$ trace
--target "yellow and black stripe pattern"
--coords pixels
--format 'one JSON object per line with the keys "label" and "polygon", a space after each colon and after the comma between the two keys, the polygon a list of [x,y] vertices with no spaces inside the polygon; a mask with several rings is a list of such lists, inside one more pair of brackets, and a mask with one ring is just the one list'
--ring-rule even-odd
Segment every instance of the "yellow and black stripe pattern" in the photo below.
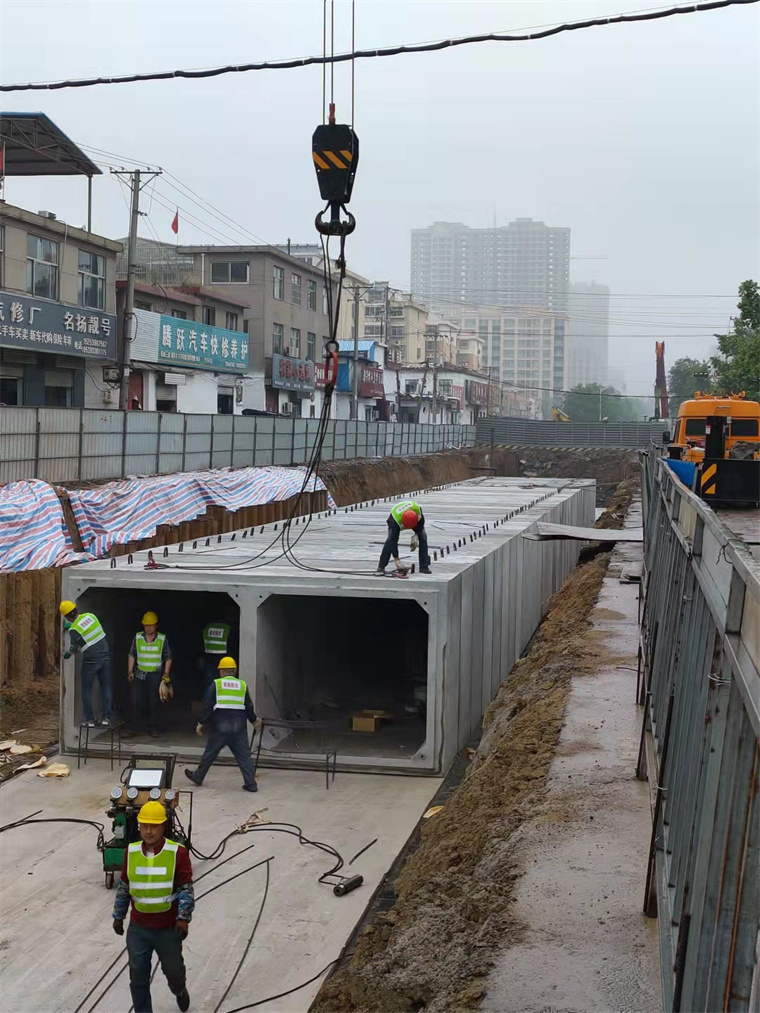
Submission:
{"label": "yellow and black stripe pattern", "polygon": [[313,150],[312,153],[313,160],[318,169],[325,170],[335,169],[345,170],[349,168],[353,160],[353,153],[348,150],[342,149],[338,151],[326,150],[319,151]]}
{"label": "yellow and black stripe pattern", "polygon": [[717,463],[711,463],[703,471],[700,478],[700,488],[702,496],[714,495],[716,491],[716,483]]}

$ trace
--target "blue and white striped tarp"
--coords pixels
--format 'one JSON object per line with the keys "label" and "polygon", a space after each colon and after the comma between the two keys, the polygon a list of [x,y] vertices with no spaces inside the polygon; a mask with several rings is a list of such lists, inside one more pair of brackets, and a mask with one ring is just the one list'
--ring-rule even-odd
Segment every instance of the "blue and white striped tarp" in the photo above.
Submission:
{"label": "blue and white striped tarp", "polygon": [[[111,547],[151,537],[159,525],[174,525],[197,518],[211,505],[221,506],[231,511],[293,497],[301,490],[305,475],[304,468],[267,467],[263,468],[225,469],[117,481],[96,488],[69,491],[69,496],[84,548],[97,557],[106,554]],[[320,478],[312,478],[307,491],[318,491],[327,489]],[[332,497],[328,494],[328,502],[334,507]]]}
{"label": "blue and white striped tarp", "polygon": [[89,553],[75,553],[64,517],[62,506],[52,486],[42,481],[33,480],[14,482],[0,487],[0,571],[5,572],[44,568],[93,559]]}

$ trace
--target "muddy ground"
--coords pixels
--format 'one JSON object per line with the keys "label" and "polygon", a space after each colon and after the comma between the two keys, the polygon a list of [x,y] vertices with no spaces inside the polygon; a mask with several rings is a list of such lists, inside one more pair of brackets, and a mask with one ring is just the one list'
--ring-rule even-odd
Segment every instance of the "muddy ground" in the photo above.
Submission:
{"label": "muddy ground", "polygon": [[[312,1006],[313,1013],[393,1013],[423,1009],[428,1013],[455,1013],[478,1006],[494,952],[521,938],[523,929],[509,910],[514,884],[519,874],[515,856],[520,825],[530,817],[541,798],[560,733],[571,678],[593,671],[594,659],[584,635],[609,562],[609,552],[602,552],[576,568],[550,603],[550,608],[524,656],[512,669],[485,715],[482,735],[464,779],[439,814],[421,824],[419,836],[395,883],[396,900],[391,908],[373,917],[359,935],[352,957],[329,977]],[[631,479],[619,485],[599,526],[620,528],[637,483]]]}

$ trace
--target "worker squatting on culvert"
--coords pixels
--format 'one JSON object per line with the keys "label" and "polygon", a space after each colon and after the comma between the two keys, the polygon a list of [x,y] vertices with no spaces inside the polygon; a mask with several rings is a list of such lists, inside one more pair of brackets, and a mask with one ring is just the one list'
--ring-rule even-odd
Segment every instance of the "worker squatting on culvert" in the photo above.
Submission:
{"label": "worker squatting on culvert", "polygon": [[207,687],[203,700],[203,710],[196,730],[198,735],[203,735],[206,728],[211,728],[203,756],[195,772],[185,768],[185,776],[199,788],[212,765],[225,745],[229,748],[239,767],[244,779],[243,790],[257,792],[254,768],[247,736],[247,720],[255,725],[256,717],[246,683],[237,677],[237,662],[228,656],[219,660],[218,671],[219,677]]}
{"label": "worker squatting on culvert", "polygon": [[163,803],[149,800],[139,809],[138,818],[141,839],[127,847],[115,898],[113,913],[113,928],[117,935],[124,935],[124,920],[131,902],[131,913],[126,939],[129,962],[130,990],[135,1013],[153,1013],[150,988],[152,957],[156,952],[169,987],[181,1011],[187,1011],[190,1005],[182,947],[195,907],[192,866],[188,850],[180,844],[164,837],[167,815]]}
{"label": "worker squatting on culvert", "polygon": [[141,730],[146,717],[148,733],[153,737],[158,737],[161,724],[160,706],[173,698],[171,678],[173,654],[166,635],[158,632],[158,615],[149,610],[142,617],[143,630],[135,635],[128,655],[128,679],[131,685],[131,726],[129,734],[134,734]]}
{"label": "worker squatting on culvert", "polygon": [[111,658],[110,649],[106,635],[98,618],[93,613],[79,611],[73,601],[61,601],[59,611],[64,620],[64,627],[68,630],[70,643],[63,656],[65,660],[77,653],[81,653],[81,681],[85,723],[91,728],[96,725],[92,703],[92,691],[97,678],[100,687],[102,718],[100,724],[107,727],[112,719],[112,708],[113,704]]}
{"label": "worker squatting on culvert", "polygon": [[377,571],[377,575],[385,575],[385,569],[392,555],[395,562],[397,572],[404,576],[409,568],[401,563],[398,556],[399,535],[402,529],[411,529],[414,533],[411,544],[412,552],[419,544],[419,572],[423,574],[431,573],[424,516],[418,502],[409,500],[400,502],[393,507],[387,521],[388,535],[382,549]]}

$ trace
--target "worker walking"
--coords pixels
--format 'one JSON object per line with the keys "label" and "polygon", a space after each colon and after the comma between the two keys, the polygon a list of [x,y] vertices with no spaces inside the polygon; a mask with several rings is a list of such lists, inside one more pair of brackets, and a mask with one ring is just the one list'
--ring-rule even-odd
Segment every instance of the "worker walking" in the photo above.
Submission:
{"label": "worker walking", "polygon": [[131,903],[131,913],[126,939],[129,960],[130,990],[135,1013],[152,1013],[152,1002],[150,989],[152,956],[156,953],[170,989],[182,1013],[190,1008],[190,998],[186,986],[186,971],[182,950],[195,905],[192,866],[187,848],[163,836],[167,815],[162,801],[148,801],[139,809],[138,818],[141,840],[128,845],[116,893],[113,912],[113,928],[117,935],[124,935],[124,919]]}
{"label": "worker walking", "polygon": [[96,727],[92,702],[92,692],[95,681],[99,683],[101,700],[102,716],[101,725],[108,726],[112,720],[112,677],[110,647],[101,623],[93,613],[79,611],[73,601],[61,601],[59,611],[64,618],[70,641],[69,648],[63,655],[65,660],[77,653],[81,653],[81,686],[85,723],[90,727]]}
{"label": "worker walking", "polygon": [[424,515],[418,503],[406,500],[399,503],[394,506],[387,520],[388,534],[382,549],[377,571],[377,575],[385,575],[385,569],[392,555],[398,572],[405,574],[408,568],[400,562],[398,555],[398,543],[401,530],[411,529],[414,533],[411,544],[412,551],[419,545],[419,572],[423,574],[431,574]]}
{"label": "worker walking", "polygon": [[220,657],[228,655],[228,645],[232,628],[230,624],[223,622],[215,622],[207,625],[203,630],[204,658],[204,674],[206,687],[216,679]]}
{"label": "worker walking", "polygon": [[202,759],[196,770],[185,769],[185,776],[197,786],[201,786],[211,766],[226,745],[233,755],[244,778],[243,789],[252,792],[257,791],[254,768],[247,736],[247,721],[255,723],[256,717],[246,683],[237,677],[237,662],[228,655],[220,660],[218,666],[218,678],[208,686],[203,699],[203,708],[197,728],[197,734],[202,735],[205,727],[210,726],[211,730]]}
{"label": "worker walking", "polygon": [[166,635],[157,631],[158,619],[156,613],[149,611],[142,616],[143,631],[135,634],[128,656],[128,679],[132,686],[132,732],[141,731],[147,716],[147,730],[152,737],[159,737],[160,705],[172,698],[171,672],[173,663],[173,654]]}

